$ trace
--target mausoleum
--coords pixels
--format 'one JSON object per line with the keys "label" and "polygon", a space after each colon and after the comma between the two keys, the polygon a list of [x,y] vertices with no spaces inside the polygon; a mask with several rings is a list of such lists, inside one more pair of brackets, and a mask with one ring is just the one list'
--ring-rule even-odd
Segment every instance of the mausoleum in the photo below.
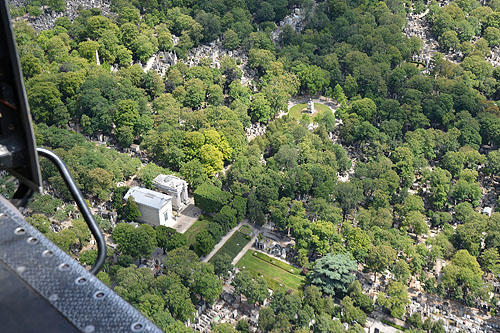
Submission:
{"label": "mausoleum", "polygon": [[169,196],[162,193],[139,187],[131,187],[124,197],[124,200],[128,200],[131,195],[137,204],[141,215],[138,219],[140,221],[155,226],[161,225],[171,227],[175,224],[175,220],[173,220],[172,211],[172,197]]}
{"label": "mausoleum", "polygon": [[160,174],[153,180],[153,184],[156,189],[172,197],[172,206],[175,210],[180,211],[189,203],[188,192],[188,183],[180,178],[173,175],[168,175]]}

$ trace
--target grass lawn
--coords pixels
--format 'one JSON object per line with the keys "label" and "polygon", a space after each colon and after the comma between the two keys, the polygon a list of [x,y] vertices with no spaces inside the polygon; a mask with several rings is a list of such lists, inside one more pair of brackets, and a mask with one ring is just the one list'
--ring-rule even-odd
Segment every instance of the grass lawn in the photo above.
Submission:
{"label": "grass lawn", "polygon": [[261,252],[255,251],[254,251],[253,255],[259,259],[260,259],[291,273],[292,274],[301,276],[301,271],[303,271],[299,268],[294,267],[288,264],[277,259],[271,257]]}
{"label": "grass lawn", "polygon": [[298,104],[289,109],[289,115],[293,118],[298,120],[302,119],[302,112],[305,108],[306,110],[307,104],[305,103],[301,104]]}
{"label": "grass lawn", "polygon": [[204,230],[206,230],[208,224],[211,220],[213,218],[202,215],[201,215],[199,219],[185,232],[185,234],[187,238],[187,247],[188,247],[195,244],[196,242],[196,235],[200,232]]}
{"label": "grass lawn", "polygon": [[268,287],[274,290],[279,288],[281,283],[285,287],[293,290],[297,292],[305,280],[305,277],[291,273],[291,270],[298,270],[294,267],[281,262],[280,262],[278,266],[271,262],[278,261],[262,254],[254,255],[257,251],[249,250],[245,254],[238,262],[236,265],[240,270],[242,269],[249,270],[251,274],[255,276],[259,274],[262,274],[268,285]]}
{"label": "grass lawn", "polygon": [[306,110],[308,104],[304,103],[302,104],[298,104],[289,109],[289,115],[293,118],[297,120],[301,120],[304,114],[308,115],[311,118],[315,116],[320,112],[331,112],[331,109],[327,106],[323,104],[319,103],[314,103],[314,106],[315,112],[312,114],[302,112]]}
{"label": "grass lawn", "polygon": [[239,230],[239,232],[243,233],[247,235],[251,235],[252,231],[251,227],[247,225],[242,225]]}
{"label": "grass lawn", "polygon": [[319,103],[314,103],[314,107],[316,112],[332,112],[330,108],[330,107],[327,106],[323,104]]}
{"label": "grass lawn", "polygon": [[229,255],[233,260],[239,252],[247,245],[251,238],[245,233],[238,231],[236,231],[226,242],[219,250],[210,260],[211,261],[217,256],[222,255],[225,253]]}

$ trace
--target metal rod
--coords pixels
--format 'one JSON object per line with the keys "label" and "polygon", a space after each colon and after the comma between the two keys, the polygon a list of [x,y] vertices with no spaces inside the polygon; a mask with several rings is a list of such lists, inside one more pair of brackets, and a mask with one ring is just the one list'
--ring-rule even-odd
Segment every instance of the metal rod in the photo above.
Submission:
{"label": "metal rod", "polygon": [[74,180],[62,159],[50,150],[38,147],[37,150],[38,154],[50,160],[57,168],[68,188],[80,211],[97,243],[98,252],[96,261],[89,272],[95,275],[103,266],[106,256],[107,249],[104,237],[97,224],[92,214]]}

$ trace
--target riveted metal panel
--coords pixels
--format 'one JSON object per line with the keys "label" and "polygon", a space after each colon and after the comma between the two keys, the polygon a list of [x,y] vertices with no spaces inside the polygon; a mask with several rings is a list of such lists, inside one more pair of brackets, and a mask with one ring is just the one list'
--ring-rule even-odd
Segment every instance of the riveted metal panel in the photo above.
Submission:
{"label": "riveted metal panel", "polygon": [[46,300],[70,322],[82,332],[162,332],[132,306],[116,294],[98,279],[87,271],[77,262],[47,239],[37,230],[27,223],[15,208],[8,202],[0,196],[0,260],[26,282],[37,293]]}

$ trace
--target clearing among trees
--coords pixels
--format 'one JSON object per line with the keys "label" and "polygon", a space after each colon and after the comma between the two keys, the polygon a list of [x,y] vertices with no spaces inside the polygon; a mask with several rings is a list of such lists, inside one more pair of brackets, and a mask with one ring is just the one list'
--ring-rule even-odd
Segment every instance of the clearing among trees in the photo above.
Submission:
{"label": "clearing among trees", "polygon": [[262,275],[271,289],[275,290],[283,286],[294,291],[298,291],[305,281],[305,277],[300,274],[300,269],[299,269],[259,252],[250,250],[246,252],[240,261],[236,265],[241,271],[248,270],[253,276]]}
{"label": "clearing among trees", "polygon": [[234,233],[209,261],[212,262],[215,257],[225,254],[228,254],[233,260],[239,252],[247,245],[251,238],[250,237],[246,230],[247,226],[242,226],[239,230]]}
{"label": "clearing among trees", "polygon": [[306,112],[307,108],[307,103],[300,103],[302,104],[297,104],[290,108],[289,111],[289,115],[293,118],[298,120],[302,120],[303,115],[307,115],[311,118],[312,118],[320,113],[325,112],[332,112],[330,108],[327,106],[323,104],[319,103],[314,103],[314,112],[312,113],[308,113]]}
{"label": "clearing among trees", "polygon": [[187,245],[188,247],[192,245],[194,246],[196,242],[196,235],[207,228],[208,225],[212,218],[201,215],[198,221],[197,221],[185,232],[187,239]]}

